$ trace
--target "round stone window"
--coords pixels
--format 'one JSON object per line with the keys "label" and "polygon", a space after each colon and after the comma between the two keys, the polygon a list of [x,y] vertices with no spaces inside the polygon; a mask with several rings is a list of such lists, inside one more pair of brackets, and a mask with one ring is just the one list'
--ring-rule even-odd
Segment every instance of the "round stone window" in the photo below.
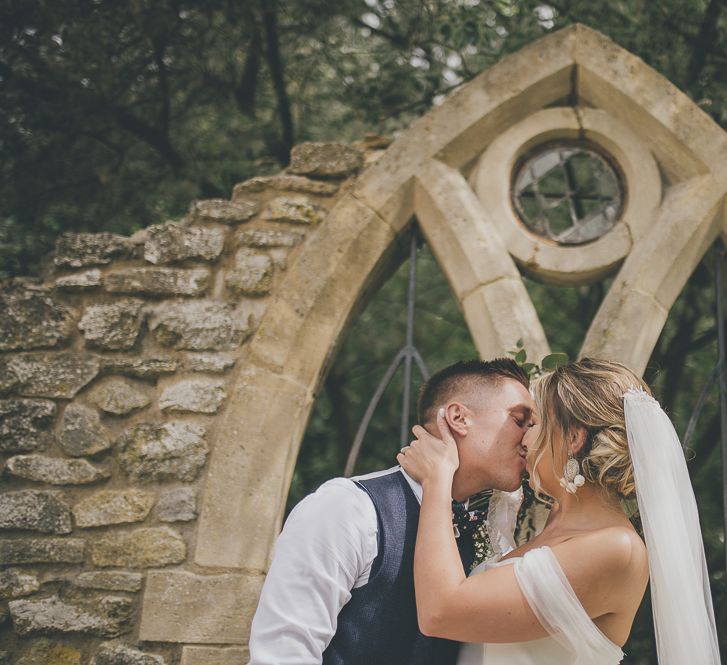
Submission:
{"label": "round stone window", "polygon": [[596,240],[608,232],[620,218],[623,209],[624,191],[621,178],[609,159],[591,144],[583,141],[559,141],[541,145],[523,157],[515,168],[512,191],[514,207],[521,221],[533,233],[565,245],[574,245]]}

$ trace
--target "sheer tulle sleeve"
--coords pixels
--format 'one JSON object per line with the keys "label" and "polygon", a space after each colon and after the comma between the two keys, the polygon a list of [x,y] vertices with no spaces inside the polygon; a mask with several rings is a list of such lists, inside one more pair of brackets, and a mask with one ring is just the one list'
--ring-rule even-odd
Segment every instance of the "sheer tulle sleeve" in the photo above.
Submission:
{"label": "sheer tulle sleeve", "polygon": [[624,655],[621,649],[601,632],[590,618],[578,599],[550,547],[541,547],[529,551],[521,558],[514,561],[514,571],[521,590],[531,608],[541,624],[553,638],[575,655],[574,665],[584,665],[594,663],[619,663]]}

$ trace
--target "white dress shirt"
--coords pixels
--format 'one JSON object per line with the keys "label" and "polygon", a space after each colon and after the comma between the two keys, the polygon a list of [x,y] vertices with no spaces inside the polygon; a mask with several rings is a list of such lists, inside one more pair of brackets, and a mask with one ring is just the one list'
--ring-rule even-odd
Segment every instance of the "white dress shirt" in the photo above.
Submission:
{"label": "white dress shirt", "polygon": [[317,491],[303,499],[291,512],[276,543],[272,563],[263,587],[258,607],[252,623],[249,645],[250,655],[249,665],[319,665],[322,661],[322,655],[336,632],[338,615],[351,596],[351,590],[367,583],[378,550],[377,537],[377,515],[369,495],[351,482],[398,472],[403,474],[420,503],[422,487],[399,467],[352,479],[336,478],[323,484]]}

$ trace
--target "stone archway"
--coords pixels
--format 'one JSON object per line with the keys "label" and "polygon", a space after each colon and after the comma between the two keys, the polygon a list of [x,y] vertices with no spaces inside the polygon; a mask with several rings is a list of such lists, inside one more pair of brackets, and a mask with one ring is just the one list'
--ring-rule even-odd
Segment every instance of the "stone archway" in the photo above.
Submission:
{"label": "stone archway", "polygon": [[[534,43],[485,72],[419,121],[358,179],[353,188],[330,212],[317,235],[306,244],[249,346],[249,368],[292,402],[280,405],[279,415],[297,413],[302,421],[287,440],[299,439],[311,400],[350,312],[378,262],[415,213],[457,297],[461,302],[477,346],[482,354],[502,353],[521,334],[538,353],[547,350],[547,343],[524,290],[519,287],[519,275],[490,215],[461,174],[498,135],[560,99],[570,97],[587,106],[596,106],[632,133],[644,126],[650,130],[638,155],[654,156],[670,182],[662,200],[659,185],[642,176],[631,184],[638,217],[616,240],[615,258],[605,269],[626,260],[584,343],[584,353],[618,357],[642,370],[662,327],[666,313],[696,264],[725,224],[720,212],[727,185],[727,135],[685,96],[638,59],[589,28],[574,26]],[[202,523],[196,561],[201,564],[263,566],[265,558],[258,546],[229,543],[229,523],[215,539],[211,507],[207,524]],[[569,249],[542,269],[551,280],[567,282],[582,278],[582,251]],[[291,466],[264,502],[279,512]],[[589,127],[579,127],[578,113],[562,119],[561,129],[594,133]],[[486,320],[508,303],[507,331]],[[620,325],[619,334],[604,336],[604,320]],[[248,426],[264,417],[257,414],[234,422]],[[641,311],[637,320],[627,314],[635,306]],[[641,164],[630,164],[634,180]],[[546,124],[541,133],[551,135],[554,127]],[[619,145],[612,141],[605,146],[616,153]],[[260,515],[257,504],[245,516]],[[295,457],[294,450],[284,456],[290,464]],[[266,509],[267,521],[278,522]],[[528,267],[538,270],[537,258]]]}
{"label": "stone archway", "polygon": [[[724,199],[727,188],[727,135],[679,91],[635,57],[591,29],[575,25],[530,45],[487,70],[421,119],[355,182],[329,213],[317,234],[307,241],[278,291],[249,347],[236,382],[235,409],[228,409],[209,470],[195,556],[197,566],[243,570],[235,578],[242,587],[264,570],[279,523],[298,448],[316,390],[356,303],[382,260],[415,214],[464,312],[480,354],[503,353],[520,336],[537,355],[547,353],[547,341],[522,284],[516,262],[547,280],[576,284],[619,268],[613,285],[589,330],[582,353],[621,359],[642,371],[670,308],[701,256],[724,228]],[[590,247],[564,249],[526,237],[507,231],[507,174],[518,155],[537,139],[571,135],[586,136],[622,161],[630,197],[624,224]],[[165,611],[165,605],[151,598],[144,612]],[[485,168],[495,157],[501,161],[497,175]],[[143,632],[142,637],[164,640],[164,634]],[[174,573],[164,573],[164,584],[173,584]],[[565,98],[571,105],[547,110]]]}

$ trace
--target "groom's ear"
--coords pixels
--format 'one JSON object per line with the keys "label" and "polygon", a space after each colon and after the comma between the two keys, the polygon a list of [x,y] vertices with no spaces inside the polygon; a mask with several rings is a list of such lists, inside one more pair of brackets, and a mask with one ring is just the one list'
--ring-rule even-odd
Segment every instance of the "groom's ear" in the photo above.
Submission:
{"label": "groom's ear", "polygon": [[445,417],[452,432],[462,436],[466,436],[469,428],[467,414],[467,409],[462,404],[455,402],[451,402],[445,409]]}

